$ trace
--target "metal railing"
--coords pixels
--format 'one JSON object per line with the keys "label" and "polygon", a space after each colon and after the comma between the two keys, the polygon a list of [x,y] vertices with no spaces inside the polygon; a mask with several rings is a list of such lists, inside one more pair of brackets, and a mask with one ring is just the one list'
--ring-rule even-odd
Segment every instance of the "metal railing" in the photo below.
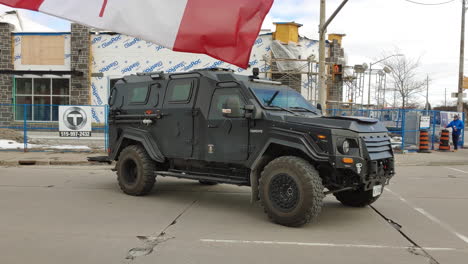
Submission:
{"label": "metal railing", "polygon": [[[91,108],[92,129],[91,137],[60,137],[59,129],[58,114],[59,105],[21,104],[0,104],[0,151],[10,150],[19,151],[59,151],[63,152],[78,151],[106,151],[109,147],[109,127],[108,120],[109,107],[105,105],[85,105]],[[392,145],[395,150],[417,150],[419,141],[420,119],[423,115],[429,122],[425,124],[429,134],[429,145],[432,150],[438,149],[438,145],[440,141],[440,132],[451,119],[446,112],[430,110],[386,109],[371,110],[367,109],[329,109],[326,113],[330,116],[358,116],[378,119],[386,126],[392,139]],[[464,133],[462,133],[459,143],[462,147],[464,143]],[[9,133],[14,133],[17,137],[6,136]],[[21,137],[24,140],[13,140]],[[461,119],[465,120],[464,113]],[[5,129],[9,130],[5,133]]]}
{"label": "metal railing", "polygon": [[59,131],[59,105],[50,104],[0,104],[0,151],[10,151],[39,152],[43,151],[78,152],[107,151],[109,143],[108,136],[109,129],[108,122],[108,105],[75,105],[79,107],[91,107],[91,116],[89,118],[92,122],[92,126],[91,137],[61,137]]}
{"label": "metal railing", "polygon": [[[356,116],[373,118],[378,120],[386,126],[392,139],[392,145],[395,150],[408,150],[410,151],[418,149],[419,139],[419,133],[421,129],[420,124],[421,117],[426,117],[427,122],[426,123],[424,129],[428,130],[430,142],[429,143],[432,150],[437,150],[440,140],[440,133],[451,120],[450,116],[456,113],[450,112],[431,110],[401,109],[328,109],[326,113],[330,116]],[[463,148],[464,140],[464,133],[462,133],[458,144]],[[461,120],[465,120],[465,114],[463,113]]]}

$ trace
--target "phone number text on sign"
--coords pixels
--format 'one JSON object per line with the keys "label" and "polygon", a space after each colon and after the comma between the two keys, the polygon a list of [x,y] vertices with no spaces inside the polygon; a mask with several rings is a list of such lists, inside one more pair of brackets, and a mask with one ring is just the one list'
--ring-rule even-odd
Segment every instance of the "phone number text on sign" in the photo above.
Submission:
{"label": "phone number text on sign", "polygon": [[91,137],[91,132],[87,131],[60,131],[60,137]]}

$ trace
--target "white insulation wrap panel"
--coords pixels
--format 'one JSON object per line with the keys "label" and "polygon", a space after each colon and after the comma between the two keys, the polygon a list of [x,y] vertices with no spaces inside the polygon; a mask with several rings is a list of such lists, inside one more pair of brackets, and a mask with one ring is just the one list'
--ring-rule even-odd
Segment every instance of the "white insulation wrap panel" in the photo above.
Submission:
{"label": "white insulation wrap panel", "polygon": [[[260,68],[260,72],[264,72],[269,70],[270,66],[263,61],[264,55],[271,56],[272,37],[271,34],[267,34],[259,36],[254,45],[252,50],[250,62],[251,68],[247,70],[242,69],[219,60],[214,59],[206,55],[198,54],[175,52],[158,45],[136,38],[118,34],[102,34],[91,36],[92,53],[92,67],[91,71],[94,73],[103,73],[103,77],[91,77],[92,101],[92,105],[102,105],[106,104],[110,88],[110,80],[139,72],[148,72],[163,71],[167,73],[184,72],[190,71],[196,69],[218,67],[232,69],[238,74],[251,75],[253,66]],[[317,56],[318,52],[318,42],[313,40],[302,39],[299,44],[294,48],[295,54],[300,55],[304,59],[311,55]],[[303,78],[303,83],[304,87],[308,87],[307,78]],[[95,118],[100,118],[100,114]]]}

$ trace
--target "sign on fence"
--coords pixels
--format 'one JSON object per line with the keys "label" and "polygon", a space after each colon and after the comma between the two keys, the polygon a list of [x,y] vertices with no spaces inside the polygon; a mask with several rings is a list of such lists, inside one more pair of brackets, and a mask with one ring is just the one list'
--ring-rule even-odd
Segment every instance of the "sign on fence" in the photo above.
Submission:
{"label": "sign on fence", "polygon": [[420,129],[429,129],[430,127],[430,116],[421,116],[420,119]]}
{"label": "sign on fence", "polygon": [[59,133],[61,137],[91,137],[92,126],[92,122],[91,107],[87,106],[59,106]]}

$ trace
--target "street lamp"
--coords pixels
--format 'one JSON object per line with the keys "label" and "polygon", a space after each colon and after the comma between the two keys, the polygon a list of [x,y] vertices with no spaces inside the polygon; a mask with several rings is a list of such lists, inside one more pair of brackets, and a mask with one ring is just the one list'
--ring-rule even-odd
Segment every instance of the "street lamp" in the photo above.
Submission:
{"label": "street lamp", "polygon": [[[390,58],[394,57],[405,56],[402,54],[394,54],[375,62],[369,64],[369,76],[368,93],[368,108],[370,107],[371,89],[371,82],[372,70],[372,66],[377,64]],[[389,70],[389,69],[390,68],[386,69]]]}

